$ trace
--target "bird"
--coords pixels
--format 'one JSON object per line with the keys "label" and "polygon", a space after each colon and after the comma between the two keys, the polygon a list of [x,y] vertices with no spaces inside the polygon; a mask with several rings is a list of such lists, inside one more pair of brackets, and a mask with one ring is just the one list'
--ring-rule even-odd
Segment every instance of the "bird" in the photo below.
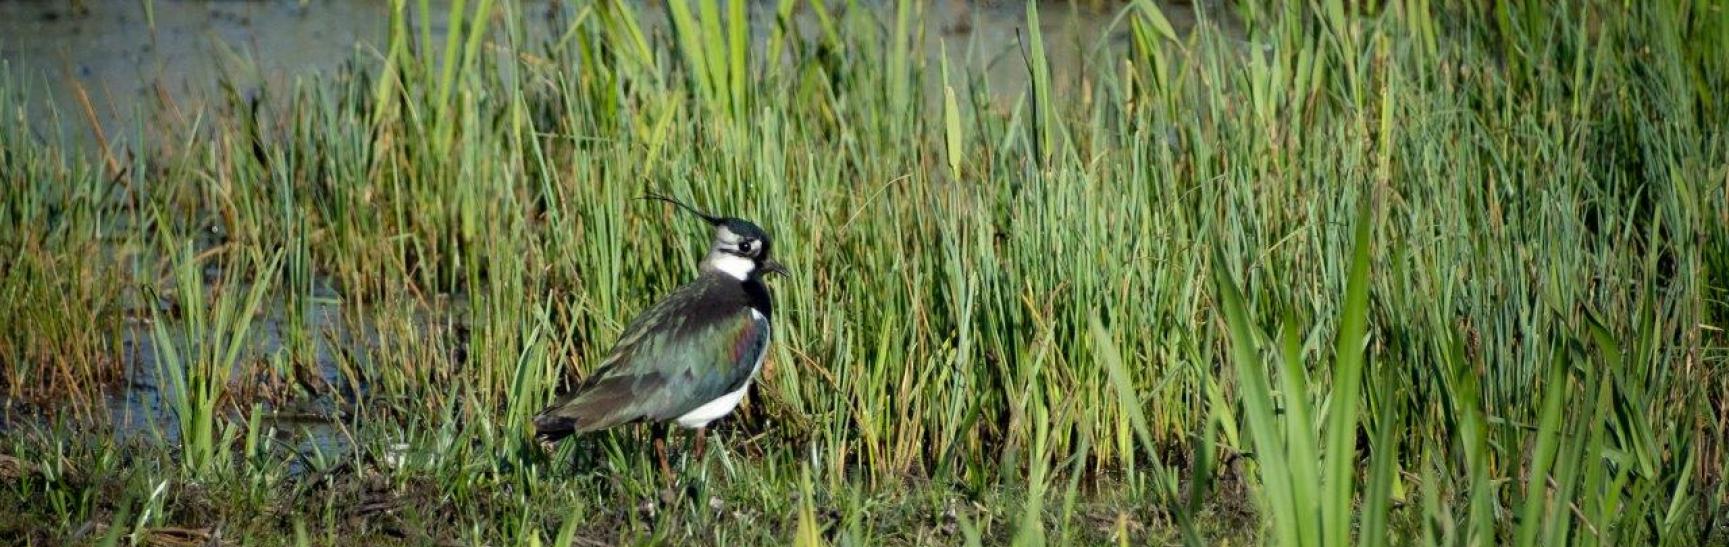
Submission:
{"label": "bird", "polygon": [[772,296],[764,280],[765,274],[789,275],[785,267],[771,258],[771,238],[757,224],[739,218],[716,216],[664,195],[648,194],[640,199],[668,202],[700,218],[712,226],[712,240],[695,279],[680,286],[630,321],[595,371],[532,418],[537,439],[549,445],[571,435],[594,432],[628,424],[646,422],[652,424],[654,446],[663,478],[670,481],[673,475],[667,460],[666,437],[672,425],[695,430],[694,460],[702,457],[708,424],[732,413],[744,398],[768,354],[773,314]]}

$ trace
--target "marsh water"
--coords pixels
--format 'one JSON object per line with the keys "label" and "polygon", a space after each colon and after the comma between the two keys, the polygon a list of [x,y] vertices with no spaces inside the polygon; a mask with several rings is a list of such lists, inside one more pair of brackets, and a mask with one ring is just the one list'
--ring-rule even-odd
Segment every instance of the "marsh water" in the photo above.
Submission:
{"label": "marsh water", "polygon": [[[351,62],[381,64],[389,22],[389,1],[300,0],[256,1],[216,0],[0,1],[0,57],[14,86],[27,90],[30,118],[40,134],[53,137],[56,128],[81,146],[100,139],[112,147],[124,147],[164,102],[184,115],[212,102],[227,84],[245,97],[267,90],[286,89]],[[969,62],[986,73],[996,94],[1019,95],[1026,87],[1027,71],[1019,56],[1021,35],[1026,25],[1026,4],[1008,1],[937,0],[924,5],[924,47],[932,67],[946,52],[952,63]],[[1087,52],[1123,40],[1128,26],[1114,23],[1122,4],[1091,0],[1084,2],[1040,2],[1041,28],[1055,73],[1082,64]],[[567,25],[582,3],[556,0],[529,0],[514,4],[509,13],[495,9],[494,20],[511,15],[521,19],[530,40],[544,40]],[[450,19],[450,2],[431,2],[431,14],[410,13],[415,22],[426,21],[434,44],[441,44]],[[668,30],[661,1],[640,4],[646,31],[666,41]],[[1194,25],[1194,7],[1186,1],[1160,3],[1165,15],[1179,32]],[[773,19],[773,2],[752,2],[752,26],[759,38],[766,38]],[[860,1],[887,27],[895,16],[892,2]],[[799,10],[809,40],[816,32],[808,10]]]}
{"label": "marsh water", "polygon": [[[26,112],[4,114],[5,124],[24,120],[39,139],[71,150],[119,152],[140,140],[169,137],[150,133],[152,118],[172,109],[180,116],[191,116],[232,92],[247,97],[282,97],[290,94],[264,92],[308,83],[349,63],[381,63],[389,19],[389,1],[73,0],[65,1],[0,1],[0,82],[24,93]],[[1027,87],[1027,70],[1020,56],[1020,36],[1027,23],[1025,3],[939,0],[924,5],[924,46],[932,68],[946,53],[952,63],[966,63],[986,76],[993,92],[1010,101]],[[346,318],[340,299],[332,295],[291,314],[279,305],[263,314],[253,331],[252,359],[280,359],[287,344],[305,344],[296,353],[313,356],[321,381],[341,385],[342,366],[365,366],[340,362],[343,355],[362,355],[378,335]],[[109,411],[119,434],[169,439],[177,437],[174,417],[162,398],[172,385],[162,377],[148,312],[130,324],[121,344],[127,379],[109,398]],[[1122,7],[1116,2],[1041,3],[1041,27],[1054,74],[1080,66],[1091,49],[1120,45],[1128,28],[1114,23]],[[330,400],[278,402],[268,415],[272,425],[305,451],[341,448],[346,437],[337,405]],[[520,17],[532,39],[543,40],[568,22],[580,3],[554,1],[517,2],[509,14]],[[412,15],[428,24],[435,43],[441,43],[451,15],[448,2],[433,2],[431,13]],[[662,2],[642,3],[644,21],[657,39],[668,40]],[[1160,4],[1179,32],[1193,26],[1193,7],[1182,2]],[[753,2],[753,25],[762,37],[772,18],[773,3]],[[861,2],[888,26],[895,18],[892,2]],[[428,322],[449,321],[461,315],[460,304],[428,314]]]}

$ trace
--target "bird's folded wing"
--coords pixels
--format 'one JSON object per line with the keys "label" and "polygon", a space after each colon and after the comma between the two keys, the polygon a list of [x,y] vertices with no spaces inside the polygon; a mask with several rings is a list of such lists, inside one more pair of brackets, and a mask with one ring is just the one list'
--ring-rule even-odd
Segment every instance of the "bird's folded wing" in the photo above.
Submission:
{"label": "bird's folded wing", "polygon": [[687,304],[694,295],[681,290],[642,315],[629,328],[599,369],[584,384],[536,417],[536,425],[563,426],[576,432],[591,431],[644,419],[671,420],[743,386],[750,378],[768,343],[770,327],[767,318],[744,307],[729,308],[728,313],[690,313]]}

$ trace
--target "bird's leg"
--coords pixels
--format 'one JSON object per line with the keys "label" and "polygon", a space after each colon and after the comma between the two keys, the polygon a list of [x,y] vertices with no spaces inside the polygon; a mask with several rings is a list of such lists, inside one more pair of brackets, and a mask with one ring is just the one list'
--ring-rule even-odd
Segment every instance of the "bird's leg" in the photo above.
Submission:
{"label": "bird's leg", "polygon": [[701,462],[705,450],[706,434],[706,427],[700,427],[696,429],[693,453],[693,460]]}
{"label": "bird's leg", "polygon": [[666,444],[666,438],[668,431],[668,427],[657,425],[653,427],[654,435],[653,443],[656,451],[663,481],[670,483],[673,478],[673,473],[670,465],[668,461],[668,456]]}

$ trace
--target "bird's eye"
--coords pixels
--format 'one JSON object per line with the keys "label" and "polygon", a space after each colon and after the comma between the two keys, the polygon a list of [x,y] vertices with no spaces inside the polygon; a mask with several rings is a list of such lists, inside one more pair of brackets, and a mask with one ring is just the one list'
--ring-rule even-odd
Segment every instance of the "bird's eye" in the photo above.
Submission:
{"label": "bird's eye", "polygon": [[740,252],[742,253],[749,254],[753,252],[755,242],[752,240],[744,240],[737,245]]}

